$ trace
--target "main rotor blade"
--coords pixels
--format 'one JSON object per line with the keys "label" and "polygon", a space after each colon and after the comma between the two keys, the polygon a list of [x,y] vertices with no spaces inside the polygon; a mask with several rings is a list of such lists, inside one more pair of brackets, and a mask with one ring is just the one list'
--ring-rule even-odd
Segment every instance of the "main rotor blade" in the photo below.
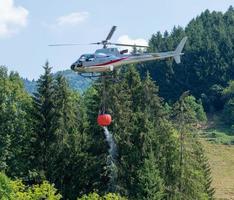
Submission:
{"label": "main rotor blade", "polygon": [[113,34],[115,31],[117,27],[118,26],[113,26],[110,31],[105,41],[106,41],[110,40],[113,35]]}
{"label": "main rotor blade", "polygon": [[91,45],[89,44],[85,44],[71,43],[67,43],[63,44],[51,44],[47,46],[71,46],[84,45]]}
{"label": "main rotor blade", "polygon": [[92,45],[101,45],[103,43],[101,42],[98,42],[94,43],[89,43]]}
{"label": "main rotor blade", "polygon": [[129,44],[115,43],[107,43],[110,45],[123,46],[136,47],[144,48],[148,48],[150,46],[138,45],[133,44],[135,45]]}

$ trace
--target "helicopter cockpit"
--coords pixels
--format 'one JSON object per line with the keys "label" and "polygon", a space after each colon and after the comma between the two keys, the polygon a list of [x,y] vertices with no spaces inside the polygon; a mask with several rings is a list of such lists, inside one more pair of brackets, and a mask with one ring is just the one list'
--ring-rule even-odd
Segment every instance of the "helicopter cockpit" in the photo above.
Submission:
{"label": "helicopter cockpit", "polygon": [[81,55],[79,59],[74,63],[71,65],[71,69],[73,70],[77,67],[80,68],[78,67],[82,67],[84,62],[90,62],[94,60],[95,58],[94,54],[85,54]]}
{"label": "helicopter cockpit", "polygon": [[78,60],[78,61],[82,62],[86,61],[85,62],[93,61],[94,59],[94,54],[84,54],[82,55],[81,55],[79,59]]}

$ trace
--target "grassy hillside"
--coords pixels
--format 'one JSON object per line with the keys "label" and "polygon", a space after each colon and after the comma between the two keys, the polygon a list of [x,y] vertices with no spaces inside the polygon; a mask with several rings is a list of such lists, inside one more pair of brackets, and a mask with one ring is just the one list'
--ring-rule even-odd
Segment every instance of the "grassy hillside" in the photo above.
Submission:
{"label": "grassy hillside", "polygon": [[201,134],[203,138],[204,136],[208,142],[209,141],[212,143],[228,145],[234,145],[234,129],[231,127],[225,124],[223,118],[223,113],[221,112],[217,112],[215,114],[209,115],[208,116],[208,122],[204,128],[204,129],[201,130]]}
{"label": "grassy hillside", "polygon": [[209,142],[205,141],[203,141],[204,146],[208,157],[209,158],[212,171],[213,179],[213,186],[216,190],[215,198],[219,199],[234,199],[234,147],[233,145],[213,144]]}

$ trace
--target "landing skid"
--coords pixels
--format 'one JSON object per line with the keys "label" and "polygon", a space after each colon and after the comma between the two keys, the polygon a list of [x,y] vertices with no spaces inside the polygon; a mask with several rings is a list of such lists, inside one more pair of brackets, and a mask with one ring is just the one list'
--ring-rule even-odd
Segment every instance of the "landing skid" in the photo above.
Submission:
{"label": "landing skid", "polygon": [[89,74],[91,75],[87,75],[87,73],[78,73],[79,75],[85,78],[89,78],[92,79],[93,78],[97,78],[102,77],[102,74],[92,73]]}
{"label": "landing skid", "polygon": [[98,78],[103,78],[112,80],[113,82],[117,82],[121,81],[118,76],[117,78],[116,75],[117,74],[111,73],[112,74],[108,73],[108,75],[105,73],[98,73],[100,74],[96,73],[90,73],[89,75],[86,73],[78,73],[79,75],[85,78],[93,79],[96,80]]}

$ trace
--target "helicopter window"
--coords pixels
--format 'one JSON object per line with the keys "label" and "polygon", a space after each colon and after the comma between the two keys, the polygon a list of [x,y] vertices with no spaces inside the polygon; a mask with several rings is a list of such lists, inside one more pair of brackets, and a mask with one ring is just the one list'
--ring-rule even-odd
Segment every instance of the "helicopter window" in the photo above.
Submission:
{"label": "helicopter window", "polygon": [[104,53],[97,53],[96,56],[98,58],[108,57],[108,55]]}
{"label": "helicopter window", "polygon": [[90,54],[86,56],[86,61],[93,61],[94,59],[94,54]]}
{"label": "helicopter window", "polygon": [[86,57],[87,56],[83,55],[79,58],[79,61],[85,61]]}
{"label": "helicopter window", "polygon": [[94,54],[83,54],[85,55],[81,55],[81,58],[80,56],[79,61],[90,61],[94,60]]}

